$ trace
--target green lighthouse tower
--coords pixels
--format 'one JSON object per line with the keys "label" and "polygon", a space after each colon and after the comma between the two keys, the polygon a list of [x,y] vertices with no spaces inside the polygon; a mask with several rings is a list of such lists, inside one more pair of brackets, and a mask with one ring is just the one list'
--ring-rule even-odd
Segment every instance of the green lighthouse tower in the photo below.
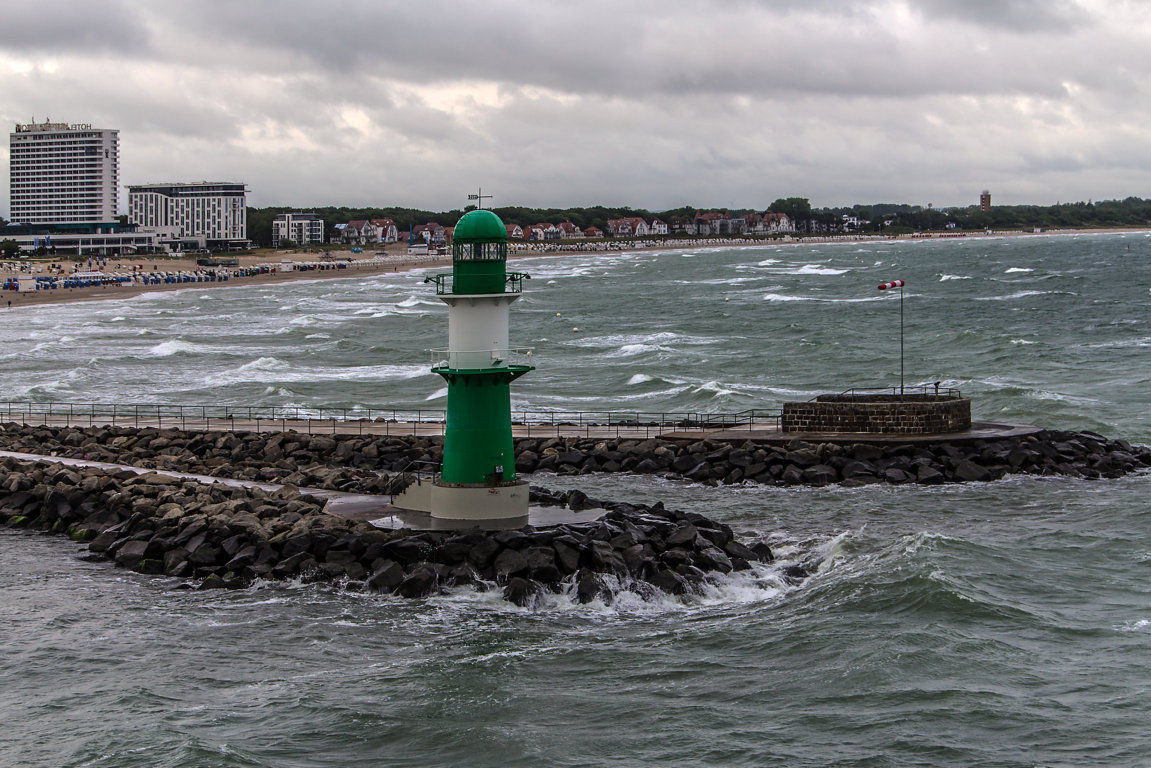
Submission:
{"label": "green lighthouse tower", "polygon": [[526,363],[528,351],[509,348],[509,306],[521,296],[522,281],[528,274],[506,271],[507,231],[500,218],[489,210],[477,209],[464,214],[455,227],[452,246],[453,272],[425,278],[435,283],[437,296],[449,306],[448,349],[432,350],[438,361],[431,369],[447,382],[447,411],[441,475],[434,483],[412,487],[394,501],[397,506],[425,511],[434,519],[472,525],[500,527],[525,525],[528,513],[528,484],[516,477],[510,410],[510,383],[534,368]]}

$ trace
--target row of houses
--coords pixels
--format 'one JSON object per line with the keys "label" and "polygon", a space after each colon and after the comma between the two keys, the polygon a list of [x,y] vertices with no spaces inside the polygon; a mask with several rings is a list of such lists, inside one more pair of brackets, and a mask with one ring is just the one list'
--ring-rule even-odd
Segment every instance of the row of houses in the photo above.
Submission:
{"label": "row of houses", "polygon": [[[582,229],[571,222],[550,223],[544,222],[527,225],[507,225],[509,240],[544,241],[596,238],[647,237],[673,234],[702,235],[782,234],[795,232],[795,224],[786,214],[766,212],[732,216],[729,212],[710,211],[700,213],[689,219],[673,218],[668,223],[658,218],[648,219],[633,217],[608,220],[606,231],[593,226]],[[413,226],[409,233],[402,233],[391,218],[352,221],[334,226],[331,242],[362,246],[397,242],[403,234],[411,240],[437,246],[450,242],[452,229],[434,222]],[[281,238],[290,239],[302,245],[322,242],[322,221],[313,214],[296,213],[278,216],[274,229],[274,246]],[[291,223],[307,221],[307,231],[298,228]]]}

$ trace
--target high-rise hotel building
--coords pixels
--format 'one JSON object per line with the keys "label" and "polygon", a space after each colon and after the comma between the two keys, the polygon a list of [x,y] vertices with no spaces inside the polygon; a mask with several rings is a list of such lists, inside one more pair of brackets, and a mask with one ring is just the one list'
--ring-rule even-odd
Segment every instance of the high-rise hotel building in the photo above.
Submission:
{"label": "high-rise hotel building", "polygon": [[89,124],[43,123],[17,124],[10,136],[10,181],[11,221],[32,224],[88,224],[114,222],[117,216],[119,176],[117,130],[96,129]]}
{"label": "high-rise hotel building", "polygon": [[174,229],[176,238],[186,246],[195,241],[198,246],[222,249],[247,247],[246,184],[231,182],[196,182],[137,185],[129,185],[129,221],[146,229]]}

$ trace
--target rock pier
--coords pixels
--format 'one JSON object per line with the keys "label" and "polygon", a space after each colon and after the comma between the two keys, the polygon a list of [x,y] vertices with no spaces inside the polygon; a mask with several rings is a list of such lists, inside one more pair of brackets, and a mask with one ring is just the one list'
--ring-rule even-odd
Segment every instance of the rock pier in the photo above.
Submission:
{"label": "rock pier", "polygon": [[[1151,465],[1151,449],[1091,433],[1045,430],[1023,436],[959,441],[806,442],[797,440],[780,445],[741,441],[642,439],[520,438],[515,441],[517,473],[553,472],[564,475],[619,472],[657,475],[714,485],[748,482],[775,486],[887,483],[892,484],[994,481],[1010,473],[1111,479]],[[393,494],[410,482],[403,475],[420,467],[440,463],[443,438],[412,436],[311,435],[299,433],[207,432],[109,427],[41,427],[10,424],[0,426],[0,449],[85,459],[134,466],[361,493]]]}
{"label": "rock pier", "polygon": [[[544,591],[565,592],[580,602],[612,599],[612,584],[626,583],[631,591],[680,594],[702,588],[710,574],[749,570],[753,562],[772,562],[772,551],[764,542],[740,543],[729,527],[698,514],[667,510],[660,504],[651,506],[595,501],[609,512],[594,522],[513,531],[452,533],[379,530],[367,522],[338,518],[323,512],[323,500],[287,485],[271,494],[257,487],[230,487],[152,473],[117,472],[7,457],[0,459],[0,524],[64,534],[86,544],[91,555],[144,574],[167,575],[195,588],[245,587],[258,580],[299,578],[308,581],[337,581],[346,589],[392,593],[416,599],[446,588],[469,585],[481,590],[501,588],[507,600],[526,606]],[[556,502],[584,498],[578,491],[560,495],[536,491]],[[782,575],[796,580],[808,574],[794,565]]]}
{"label": "rock pier", "polygon": [[[86,544],[90,554],[146,574],[164,574],[196,588],[245,586],[262,579],[332,580],[348,588],[420,597],[461,585],[502,590],[507,599],[526,606],[546,591],[569,594],[575,601],[610,600],[613,584],[674,594],[701,590],[712,575],[761,567],[773,559],[766,542],[740,542],[729,527],[699,514],[589,498],[579,490],[556,494],[533,485],[532,503],[609,510],[596,521],[514,531],[453,533],[388,530],[324,513],[324,499],[299,492],[300,487],[373,494],[396,494],[412,481],[415,467],[439,461],[443,444],[440,438],[189,431],[111,427],[59,428],[9,424],[0,426],[0,449],[283,485],[278,491],[210,484],[150,472],[144,474],[5,457],[0,460],[0,521],[8,526],[62,533]],[[795,486],[980,482],[1020,473],[1093,479],[1118,477],[1151,466],[1151,449],[1087,432],[1042,431],[1024,436],[954,442],[786,443],[556,438],[516,440],[517,470],[537,476],[619,472],[656,475],[711,485],[743,483]],[[794,581],[809,574],[794,565],[779,574]]]}

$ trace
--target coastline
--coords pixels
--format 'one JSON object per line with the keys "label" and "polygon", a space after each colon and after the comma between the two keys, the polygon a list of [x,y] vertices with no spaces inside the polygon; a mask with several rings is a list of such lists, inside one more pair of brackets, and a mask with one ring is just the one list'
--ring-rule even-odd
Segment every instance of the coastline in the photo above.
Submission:
{"label": "coastline", "polygon": [[[380,257],[350,261],[342,268],[336,268],[338,261],[319,262],[313,253],[298,251],[284,253],[226,254],[239,260],[238,270],[249,270],[262,266],[274,270],[216,282],[143,284],[138,282],[123,284],[26,292],[0,291],[0,311],[43,305],[131,298],[148,293],[278,284],[293,281],[369,277],[421,268],[451,265],[450,257],[416,257],[406,253],[406,246],[393,246]],[[929,242],[940,240],[1109,234],[1149,234],[1150,229],[1102,228],[1078,230],[1018,231],[892,236],[858,235],[819,236],[765,240],[758,238],[710,238],[692,241],[652,240],[603,241],[592,244],[573,243],[509,244],[508,260],[565,255],[590,255],[640,250],[689,250],[731,247],[777,246],[814,244],[851,244],[867,242]],[[105,274],[131,274],[131,263],[141,266],[143,272],[195,272],[198,268],[194,258],[152,258],[135,256],[110,259]],[[44,262],[4,262],[0,267],[0,280],[22,274],[12,267],[40,265]],[[321,267],[297,271],[296,265],[320,265]],[[332,249],[338,259],[351,251]],[[292,269],[282,272],[290,260]],[[115,269],[127,263],[127,268]]]}

